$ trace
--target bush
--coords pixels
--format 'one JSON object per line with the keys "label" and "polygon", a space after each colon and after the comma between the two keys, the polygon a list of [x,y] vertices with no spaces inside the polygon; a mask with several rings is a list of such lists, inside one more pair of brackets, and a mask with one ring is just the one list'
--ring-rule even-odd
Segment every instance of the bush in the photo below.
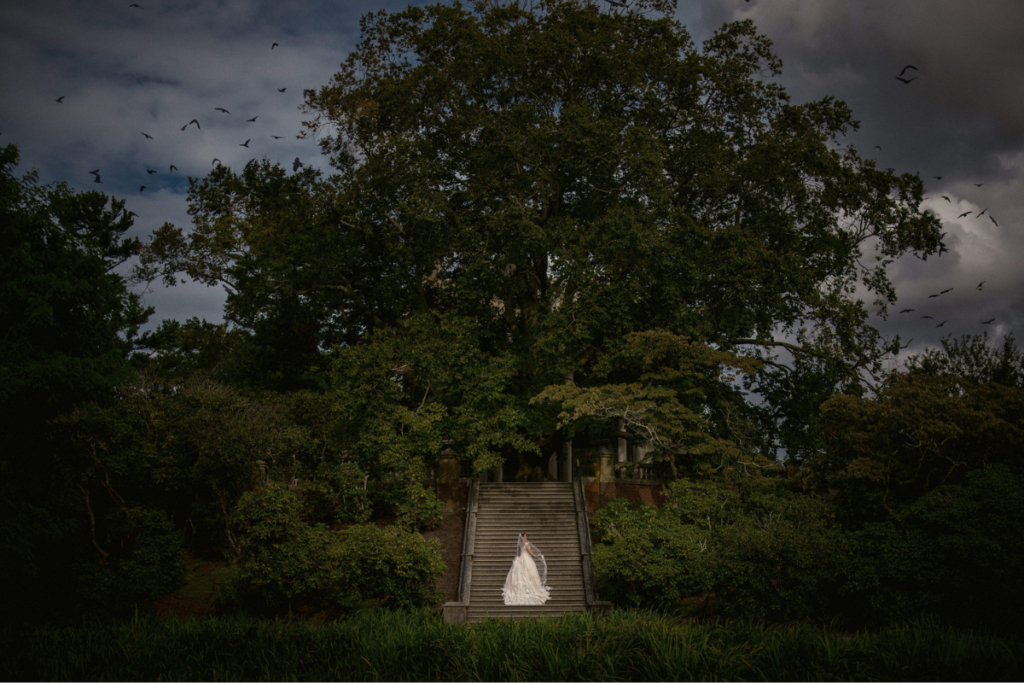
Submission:
{"label": "bush", "polygon": [[371,525],[356,525],[342,531],[332,531],[321,525],[306,525],[302,519],[302,503],[294,492],[275,487],[244,494],[233,519],[240,539],[239,571],[223,604],[259,614],[290,612],[301,604],[317,609],[351,608],[366,600],[380,600],[383,604],[406,605],[425,605],[439,598],[433,587],[444,570],[438,542],[427,542],[418,534],[393,527],[384,529]]}
{"label": "bush", "polygon": [[418,531],[421,527],[430,528],[436,527],[443,518],[443,503],[439,501],[433,491],[426,490],[421,483],[417,482],[407,487],[403,498],[397,506],[398,517],[397,524],[411,530]]}
{"label": "bush", "polygon": [[312,523],[332,524],[336,522],[346,522],[357,523],[366,521],[370,515],[371,509],[367,490],[364,486],[364,474],[355,463],[323,463],[316,469],[314,481],[304,482],[299,486],[299,493],[304,503],[306,520]]}
{"label": "bush", "polygon": [[180,534],[169,521],[162,511],[139,507],[127,507],[109,514],[105,546],[113,550],[102,563],[83,563],[79,565],[79,591],[83,607],[88,614],[101,616],[125,616],[139,607],[147,609],[154,600],[165,595],[181,585],[184,579],[185,567]]}
{"label": "bush", "polygon": [[825,619],[837,613],[835,596],[842,577],[843,558],[851,552],[846,534],[834,524],[828,505],[818,497],[791,493],[775,480],[749,481],[741,491],[717,483],[672,482],[662,509],[630,504],[623,500],[615,500],[593,518],[600,544],[593,551],[600,595],[622,605],[672,609],[681,607],[685,600],[714,592],[732,617],[775,621],[812,618]]}
{"label": "bush", "polygon": [[429,604],[441,600],[442,594],[434,588],[438,579],[444,572],[445,566],[441,558],[440,543],[437,539],[427,541],[417,533],[411,533],[394,526],[383,528],[368,524],[351,526],[341,532],[343,549],[337,568],[339,583],[344,584],[354,599],[376,599],[387,605],[400,606],[416,606]]}
{"label": "bush", "polygon": [[593,549],[599,594],[622,605],[657,607],[676,607],[687,597],[706,593],[712,589],[713,555],[707,531],[693,525],[682,524],[672,516],[659,514],[655,507],[632,504],[617,498],[596,515],[594,521],[605,544],[599,544]]}
{"label": "bush", "polygon": [[292,491],[275,486],[242,495],[233,517],[233,522],[239,541],[239,571],[229,588],[228,599],[236,601],[245,609],[259,613],[291,612],[294,605],[301,603],[322,604],[331,593],[332,569],[336,561],[337,549],[332,534],[322,526],[309,526],[302,521],[302,502]]}

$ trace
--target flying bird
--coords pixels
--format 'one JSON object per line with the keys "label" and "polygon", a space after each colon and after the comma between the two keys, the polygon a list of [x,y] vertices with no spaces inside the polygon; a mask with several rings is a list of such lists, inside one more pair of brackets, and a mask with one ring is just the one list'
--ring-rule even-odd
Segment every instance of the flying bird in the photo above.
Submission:
{"label": "flying bird", "polygon": [[951,201],[948,196],[946,196],[942,195],[941,197],[946,200],[946,201],[951,203]]}
{"label": "flying bird", "polygon": [[942,176],[933,176],[933,178],[940,180],[942,179]]}
{"label": "flying bird", "polygon": [[944,294],[954,290],[954,288],[949,288],[944,290],[943,289],[940,293],[940,294]]}
{"label": "flying bird", "polygon": [[152,136],[149,135],[143,132],[144,133],[140,133],[146,138],[149,139],[153,139]]}
{"label": "flying bird", "polygon": [[129,211],[127,214],[128,217],[138,217],[138,214],[133,211]]}
{"label": "flying bird", "polygon": [[142,9],[143,8],[139,5],[135,3],[128,5],[129,8],[135,7],[136,8]]}
{"label": "flying bird", "polygon": [[929,295],[928,298],[936,298],[942,295],[940,294],[932,294],[934,295]]}
{"label": "flying bird", "polygon": [[975,288],[979,291],[981,291],[986,281],[983,281],[979,283],[979,285]]}
{"label": "flying bird", "polygon": [[147,169],[147,173],[149,174],[153,174],[158,173],[156,172],[158,171],[154,170]]}
{"label": "flying bird", "polygon": [[227,110],[223,108],[218,108],[220,107],[216,108],[215,107],[215,111],[219,111],[228,114],[230,114],[231,113]]}
{"label": "flying bird", "polygon": [[879,145],[875,145],[873,148],[877,149],[882,150],[882,147]]}
{"label": "flying bird", "polygon": [[916,76],[915,78],[905,79],[899,76],[895,78],[905,84],[908,84],[914,80],[916,80]]}
{"label": "flying bird", "polygon": [[177,167],[175,165],[171,164],[170,167],[170,171],[172,172],[177,171]]}
{"label": "flying bird", "polygon": [[990,219],[998,228],[998,224],[994,218],[990,215]]}
{"label": "flying bird", "polygon": [[969,211],[959,215],[958,218],[962,218],[972,213],[973,212]]}
{"label": "flying bird", "polygon": [[899,75],[899,76],[903,76],[905,72],[909,69],[912,69],[916,71],[918,70],[916,66],[910,65],[906,65],[901,71]]}
{"label": "flying bird", "polygon": [[944,320],[943,322],[936,326],[936,328],[940,328],[946,324],[947,320]]}
{"label": "flying bird", "polygon": [[144,191],[146,188],[146,186],[142,185],[144,186],[140,186],[140,192]]}
{"label": "flying bird", "polygon": [[97,183],[102,183],[100,176],[99,169],[89,172],[89,173],[94,175],[94,182]]}
{"label": "flying bird", "polygon": [[984,183],[977,183],[979,184],[975,184],[975,186],[980,188],[983,184]]}
{"label": "flying bird", "polygon": [[981,325],[982,324],[991,324],[996,318],[994,317],[987,321],[982,321]]}
{"label": "flying bird", "polygon": [[929,315],[925,315],[927,316],[921,316],[921,319],[932,319],[933,317]]}
{"label": "flying bird", "polygon": [[283,139],[283,136],[279,136],[273,135],[271,137],[275,139]]}
{"label": "flying bird", "polygon": [[259,116],[255,116],[252,118],[247,120],[247,122],[255,122],[258,117]]}
{"label": "flying bird", "polygon": [[194,123],[197,127],[197,129],[201,129],[201,127],[199,123],[195,118],[188,123],[180,129],[183,131],[187,128],[187,126],[192,124]]}
{"label": "flying bird", "polygon": [[286,88],[279,88],[277,91],[282,93],[286,91]]}
{"label": "flying bird", "polygon": [[941,257],[942,253],[946,252],[947,254],[949,251],[949,249],[943,246],[940,246],[939,251],[939,257]]}
{"label": "flying bird", "polygon": [[909,312],[913,312],[917,309],[904,309],[899,312],[900,314]]}
{"label": "flying bird", "polygon": [[273,50],[275,47],[279,46],[279,44],[275,42],[272,45],[271,49]]}
{"label": "flying bird", "polygon": [[987,212],[987,207],[981,211],[976,217],[980,217],[979,218]]}
{"label": "flying bird", "polygon": [[248,139],[244,142],[246,143],[242,143],[238,146],[242,146],[248,148],[249,144],[249,143],[251,139]]}
{"label": "flying bird", "polygon": [[65,96],[61,96],[55,100],[58,103],[63,103]]}
{"label": "flying bird", "polygon": [[222,163],[220,159],[216,158],[214,158],[212,162],[212,164]]}
{"label": "flying bird", "polygon": [[300,161],[299,157],[296,157],[293,163],[293,172],[297,172],[298,170],[304,166],[304,164]]}

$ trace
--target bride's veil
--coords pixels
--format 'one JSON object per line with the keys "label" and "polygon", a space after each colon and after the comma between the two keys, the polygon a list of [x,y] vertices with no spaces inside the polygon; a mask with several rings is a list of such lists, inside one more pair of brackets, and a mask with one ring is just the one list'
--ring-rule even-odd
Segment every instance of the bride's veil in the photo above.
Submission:
{"label": "bride's veil", "polygon": [[[538,554],[538,557],[531,556],[537,568],[540,578],[540,582],[542,586],[546,585],[547,571],[546,561],[541,550],[531,540],[530,545],[534,553]],[[520,533],[518,539],[517,551],[516,555],[517,559],[524,551],[524,534]]]}

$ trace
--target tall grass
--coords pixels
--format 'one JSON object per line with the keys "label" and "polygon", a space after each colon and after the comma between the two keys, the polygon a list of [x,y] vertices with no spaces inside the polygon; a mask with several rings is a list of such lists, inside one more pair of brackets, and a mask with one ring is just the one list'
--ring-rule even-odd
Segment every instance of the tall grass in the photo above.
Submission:
{"label": "tall grass", "polygon": [[844,634],[803,625],[781,627],[744,624],[717,626],[685,622],[641,612],[617,612],[601,620],[580,616],[520,621],[491,621],[472,627],[447,625],[432,613],[369,611],[324,626],[234,618],[179,620],[136,619],[123,623],[75,627],[45,627],[23,633],[10,626],[0,627],[2,680],[527,680],[1019,680],[1024,649],[1020,641],[960,630],[925,619],[873,633]]}

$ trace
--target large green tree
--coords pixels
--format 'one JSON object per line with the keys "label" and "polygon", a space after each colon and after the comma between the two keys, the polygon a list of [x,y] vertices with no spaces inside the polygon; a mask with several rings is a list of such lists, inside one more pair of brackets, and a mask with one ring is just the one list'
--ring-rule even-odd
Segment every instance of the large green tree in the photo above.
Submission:
{"label": "large green tree", "polygon": [[[593,370],[600,359],[623,352],[629,334],[660,331],[720,353],[753,356],[763,361],[747,386],[771,396],[758,410],[719,372],[704,372],[698,383],[707,432],[739,443],[736,424],[758,418],[766,429],[746,447],[771,455],[779,444],[810,450],[817,446],[809,426],[820,403],[839,387],[854,394],[896,342],[882,340],[853,290],[864,285],[884,305],[895,297],[884,266],[908,251],[928,255],[941,244],[937,218],[920,210],[923,185],[918,176],[881,171],[841,142],[856,125],[847,106],[831,98],[795,105],[774,79],[782,63],[750,21],[726,24],[699,48],[671,14],[674,3],[641,1],[607,11],[580,0],[438,4],[364,16],[361,41],[329,84],[307,95],[308,127],[338,171],[328,182],[254,166],[238,177],[225,170],[192,188],[197,231],[188,239],[179,233],[175,250],[154,249],[152,262],[167,264],[170,250],[196,274],[240,268],[234,281],[253,301],[274,288],[299,294],[295,299],[266,297],[260,320],[284,319],[309,310],[317,324],[288,330],[318,329],[310,344],[372,344],[377,330],[401,331],[410,315],[469,321],[481,357],[501,358],[515,369],[503,391],[524,401],[565,380],[584,389],[643,380]],[[529,418],[513,427],[540,444],[556,429],[556,420]],[[414,408],[424,397],[422,385],[399,399]],[[590,414],[583,422],[611,425],[613,416]],[[315,291],[334,297],[318,310],[312,304]],[[531,409],[554,418],[543,402]]]}
{"label": "large green tree", "polygon": [[34,171],[19,179],[13,175],[19,159],[15,146],[0,148],[0,435],[0,556],[0,580],[5,586],[0,610],[15,619],[25,610],[40,614],[68,599],[69,571],[74,561],[94,555],[89,542],[96,518],[92,513],[90,489],[79,468],[65,457],[61,427],[54,421],[83,402],[112,399],[115,386],[133,375],[128,360],[135,333],[148,314],[116,269],[139,250],[139,241],[125,236],[132,224],[122,201],[111,200],[100,192],[75,192],[63,184],[40,186]]}

